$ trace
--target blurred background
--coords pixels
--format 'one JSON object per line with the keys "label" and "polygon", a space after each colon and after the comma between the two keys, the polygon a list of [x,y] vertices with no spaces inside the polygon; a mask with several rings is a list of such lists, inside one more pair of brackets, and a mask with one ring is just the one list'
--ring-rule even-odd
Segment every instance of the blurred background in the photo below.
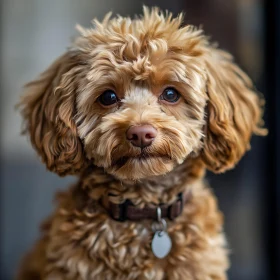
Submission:
{"label": "blurred background", "polygon": [[253,138],[251,151],[246,155],[234,170],[222,175],[208,174],[208,179],[219,200],[220,207],[225,215],[225,229],[231,250],[231,259],[232,265],[229,271],[229,280],[279,280],[279,224],[280,170],[276,168],[280,160],[279,149],[276,144],[280,142],[280,96],[279,87],[280,72],[279,51],[280,5],[278,0],[174,0],[170,1],[108,0],[1,0],[1,26],[0,41],[1,55],[0,104],[1,158],[0,243],[1,280],[12,280],[19,261],[23,255],[32,245],[39,235],[38,227],[40,223],[53,209],[52,198],[55,191],[68,186],[75,178],[61,178],[47,171],[41,163],[25,137],[20,136],[21,118],[13,107],[18,101],[24,84],[34,78],[41,72],[56,58],[64,52],[71,41],[77,34],[75,27],[76,23],[89,27],[94,16],[100,19],[110,10],[125,16],[141,13],[143,4],[169,10],[176,14],[184,10],[186,24],[201,25],[214,41],[218,41],[220,47],[233,53],[238,63],[251,76],[259,90],[263,92],[267,101],[265,119],[270,132],[267,138]]}

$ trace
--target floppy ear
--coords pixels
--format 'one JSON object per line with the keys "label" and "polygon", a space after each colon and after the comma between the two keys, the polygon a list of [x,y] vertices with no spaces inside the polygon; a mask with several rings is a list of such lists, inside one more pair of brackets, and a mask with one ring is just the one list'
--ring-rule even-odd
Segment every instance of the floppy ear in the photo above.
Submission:
{"label": "floppy ear", "polygon": [[260,126],[263,126],[262,115],[262,110],[263,102],[254,91],[252,83],[248,76],[232,61],[232,56],[225,52],[211,47],[206,59],[206,69],[208,77],[207,86],[208,95],[207,122],[207,130],[204,142],[204,148],[202,151],[202,157],[208,169],[214,172],[222,172],[233,167],[250,147],[250,140],[252,133],[264,135],[268,132]]}
{"label": "floppy ear", "polygon": [[82,145],[77,133],[77,129],[74,120],[77,80],[81,76],[82,68],[79,62],[78,54],[74,52],[67,52],[55,61],[37,80],[33,81],[26,85],[26,93],[22,98],[19,105],[24,121],[24,129],[23,133],[29,132],[32,144],[39,154],[49,170],[53,171],[62,176],[68,174],[74,174],[84,167],[86,160],[84,159]]}

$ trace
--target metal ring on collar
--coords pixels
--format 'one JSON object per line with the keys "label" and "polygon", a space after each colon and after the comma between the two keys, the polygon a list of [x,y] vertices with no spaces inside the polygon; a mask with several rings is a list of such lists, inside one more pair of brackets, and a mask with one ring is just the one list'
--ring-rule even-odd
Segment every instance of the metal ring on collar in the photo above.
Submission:
{"label": "metal ring on collar", "polygon": [[167,227],[167,224],[165,220],[164,219],[160,219],[162,220],[153,223],[152,226],[152,230],[155,232],[159,231],[160,232],[166,231]]}

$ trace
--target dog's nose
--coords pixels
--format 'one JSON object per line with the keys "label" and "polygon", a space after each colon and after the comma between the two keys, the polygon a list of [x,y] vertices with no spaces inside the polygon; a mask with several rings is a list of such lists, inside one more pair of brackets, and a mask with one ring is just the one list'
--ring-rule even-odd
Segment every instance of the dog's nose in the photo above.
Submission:
{"label": "dog's nose", "polygon": [[127,130],[126,134],[127,140],[129,140],[134,146],[143,148],[148,146],[151,145],[151,144],[157,135],[157,131],[153,126],[149,125],[141,125],[139,126],[132,126]]}

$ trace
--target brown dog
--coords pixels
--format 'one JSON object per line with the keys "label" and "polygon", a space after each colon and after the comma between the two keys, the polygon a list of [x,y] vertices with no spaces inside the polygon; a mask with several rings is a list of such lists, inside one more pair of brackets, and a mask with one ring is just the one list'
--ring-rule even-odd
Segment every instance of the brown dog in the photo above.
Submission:
{"label": "brown dog", "polygon": [[57,209],[42,227],[43,235],[34,248],[23,261],[18,279],[80,280],[99,279],[119,279],[220,280],[225,279],[228,266],[227,252],[223,229],[223,218],[217,207],[215,197],[202,180],[206,169],[219,173],[232,168],[250,147],[249,143],[252,133],[263,135],[267,132],[262,127],[262,103],[253,88],[251,80],[234,64],[230,55],[210,44],[202,31],[190,25],[181,28],[182,14],[175,18],[170,14],[165,15],[156,8],[149,10],[145,7],[143,17],[135,19],[119,17],[111,19],[109,14],[101,23],[95,20],[93,29],[79,28],[81,35],[70,49],[36,80],[28,84],[20,105],[25,122],[25,132],[30,134],[32,143],[48,169],[60,175],[76,174],[79,179],[78,183],[57,196]]}

